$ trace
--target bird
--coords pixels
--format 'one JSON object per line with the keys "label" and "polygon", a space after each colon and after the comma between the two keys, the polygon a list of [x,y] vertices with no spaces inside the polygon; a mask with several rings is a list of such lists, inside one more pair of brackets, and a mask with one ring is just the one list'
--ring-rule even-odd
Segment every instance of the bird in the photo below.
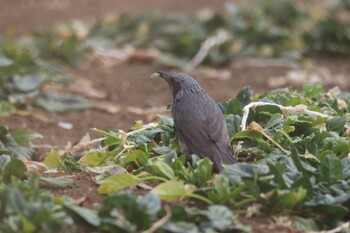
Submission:
{"label": "bird", "polygon": [[227,127],[223,113],[218,105],[209,95],[192,77],[185,73],[174,73],[158,71],[152,74],[152,78],[160,77],[168,82],[173,97],[173,101],[171,111],[180,144],[181,152],[189,158],[193,153],[202,158],[207,157],[214,163],[214,167],[220,172],[224,169],[224,164],[233,164],[237,162],[236,158],[233,155],[229,144],[230,140]]}

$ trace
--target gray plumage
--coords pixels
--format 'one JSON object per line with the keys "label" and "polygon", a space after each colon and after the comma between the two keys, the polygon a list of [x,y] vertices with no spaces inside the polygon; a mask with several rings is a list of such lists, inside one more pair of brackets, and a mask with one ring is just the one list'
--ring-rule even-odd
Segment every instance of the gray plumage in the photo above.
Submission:
{"label": "gray plumage", "polygon": [[157,72],[152,76],[160,76],[168,82],[173,95],[173,103],[171,112],[178,135],[182,152],[187,156],[195,154],[201,157],[207,156],[212,160],[220,172],[223,168],[222,164],[231,164],[236,162],[236,160],[233,156],[230,149],[229,144],[230,141],[226,124],[222,111],[214,100],[199,85],[192,77],[184,73],[177,73]]}

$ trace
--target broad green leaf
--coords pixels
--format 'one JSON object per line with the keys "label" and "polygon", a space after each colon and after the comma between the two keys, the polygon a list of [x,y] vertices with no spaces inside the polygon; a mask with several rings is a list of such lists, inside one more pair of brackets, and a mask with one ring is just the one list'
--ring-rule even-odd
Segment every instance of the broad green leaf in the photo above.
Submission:
{"label": "broad green leaf", "polygon": [[4,170],[6,166],[11,160],[11,156],[6,154],[0,154],[0,174],[1,174],[3,170]]}
{"label": "broad green leaf", "polygon": [[244,87],[237,93],[236,98],[241,104],[243,107],[250,103],[251,101],[252,95],[252,91],[249,86],[246,86]]}
{"label": "broad green leaf", "polygon": [[82,219],[87,223],[93,226],[97,227],[100,225],[101,221],[96,211],[94,210],[89,209],[81,207],[78,206],[70,203],[67,203],[63,206],[65,206],[65,208],[72,212],[78,217]]}
{"label": "broad green leaf", "polygon": [[21,216],[21,222],[22,228],[24,233],[30,233],[35,232],[36,227],[34,223],[32,223],[27,219],[23,216]]}
{"label": "broad green leaf", "polygon": [[73,182],[73,180],[68,178],[56,177],[40,177],[40,180],[44,182],[56,185],[61,187],[65,187],[71,185]]}
{"label": "broad green leaf", "polygon": [[15,88],[19,91],[24,92],[28,92],[37,90],[42,86],[46,79],[44,76],[36,75],[26,75],[24,76],[15,76],[13,81],[14,81]]}
{"label": "broad green leaf", "polygon": [[328,154],[321,162],[320,167],[321,176],[323,180],[329,183],[332,183],[343,178],[343,170],[341,161],[339,158],[332,154]]}
{"label": "broad green leaf", "polygon": [[9,102],[2,100],[0,100],[0,116],[8,116],[13,112],[14,108]]}
{"label": "broad green leaf", "polygon": [[23,161],[15,158],[14,157],[11,161],[6,164],[3,174],[5,183],[9,183],[10,181],[12,176],[14,176],[20,179],[22,179],[24,175],[27,171],[27,169]]}
{"label": "broad green leaf", "polygon": [[246,178],[251,178],[255,177],[259,175],[263,175],[268,174],[269,170],[268,166],[258,164],[258,165],[243,163],[237,163],[235,164],[226,166],[222,174],[226,175],[230,178],[231,182],[237,183],[241,183],[243,178],[248,177]]}
{"label": "broad green leaf", "polygon": [[277,198],[275,205],[279,208],[294,209],[292,208],[299,207],[305,200],[307,195],[307,191],[304,188],[300,187],[295,190],[289,190]]}
{"label": "broad green leaf", "polygon": [[319,231],[319,229],[317,225],[313,219],[309,218],[298,217],[294,217],[293,220],[295,226],[297,230],[304,232],[313,231]]}
{"label": "broad green leaf", "polygon": [[313,197],[314,191],[314,190],[309,177],[305,176],[302,176],[301,178],[294,182],[291,188],[296,188],[301,187],[305,190],[307,191],[307,198],[310,199]]}
{"label": "broad green leaf", "polygon": [[14,139],[9,133],[7,128],[3,126],[0,125],[0,150],[2,150],[7,151],[6,154],[10,154],[8,152],[11,152],[11,155],[14,155],[15,157],[19,157],[27,159],[31,159],[31,158],[35,153],[34,149],[26,147],[20,146],[17,143]]}
{"label": "broad green leaf", "polygon": [[281,172],[277,167],[278,165],[282,165],[284,164],[280,164],[276,163],[276,164],[268,164],[270,172],[274,175],[274,177],[273,179],[276,183],[281,189],[287,189],[288,187],[282,175],[285,170],[285,165],[284,168]]}
{"label": "broad green leaf", "polygon": [[9,57],[7,57],[0,53],[0,67],[3,67],[8,66],[12,64],[13,64],[13,60],[8,58]]}
{"label": "broad green leaf", "polygon": [[173,119],[164,115],[159,115],[158,113],[157,117],[159,118],[163,125],[167,125],[172,126],[174,125],[174,123]]}
{"label": "broad green leaf", "polygon": [[227,125],[228,131],[230,138],[235,134],[240,131],[241,119],[242,118],[238,115],[237,115],[230,114],[226,116],[225,119]]}
{"label": "broad green leaf", "polygon": [[130,174],[119,174],[108,177],[100,182],[100,186],[98,190],[98,193],[103,194],[109,194],[114,193],[125,188],[136,185],[142,181],[142,180]]}
{"label": "broad green leaf", "polygon": [[161,207],[161,202],[159,197],[155,192],[151,191],[146,195],[144,196],[138,196],[136,200],[139,205],[144,208],[148,215],[149,214],[151,216],[156,216],[159,211],[160,211]]}
{"label": "broad green leaf", "polygon": [[44,159],[43,163],[50,168],[58,168],[61,164],[62,157],[61,159],[61,157],[56,150],[51,150],[49,153]]}
{"label": "broad green leaf", "polygon": [[11,135],[19,145],[23,145],[36,138],[42,138],[42,135],[36,132],[28,130],[16,130],[11,132]]}
{"label": "broad green leaf", "polygon": [[169,180],[169,181],[161,183],[154,188],[153,191],[158,194],[161,199],[165,201],[174,201],[182,197],[189,197],[195,191],[195,187],[193,186],[187,186],[187,188],[185,188],[185,184],[181,181]]}
{"label": "broad green leaf", "polygon": [[264,128],[267,129],[273,128],[277,126],[277,125],[282,123],[283,117],[283,115],[279,113],[276,113],[272,115],[270,119],[266,124]]}
{"label": "broad green leaf", "polygon": [[125,162],[133,162],[137,164],[138,166],[142,166],[142,165],[146,164],[149,159],[149,154],[144,151],[140,150],[135,150],[130,153],[125,155]]}
{"label": "broad green leaf", "polygon": [[173,180],[177,179],[176,178],[175,174],[173,170],[168,164],[164,162],[159,160],[154,160],[156,161],[149,161],[150,165],[149,166],[152,171],[157,175]]}
{"label": "broad green leaf", "polygon": [[41,107],[48,111],[53,112],[64,112],[82,110],[89,108],[89,101],[86,99],[80,96],[73,95],[65,93],[51,92],[44,92],[46,93],[41,93],[36,99],[36,104]]}
{"label": "broad green leaf", "polygon": [[[151,220],[155,218],[157,213],[158,213],[159,209],[160,201],[158,196],[154,194],[150,196],[145,197],[134,194],[129,190],[125,190],[111,195],[105,198],[101,204],[101,207],[99,211],[99,216],[104,220],[112,220],[110,221],[104,221],[104,225],[107,224],[109,229],[114,230],[111,232],[138,232],[137,228],[138,229],[142,229],[149,228],[152,224]],[[158,209],[153,211],[150,209],[152,204],[156,204],[155,209]],[[147,198],[150,202],[146,204],[144,203],[147,202]],[[155,203],[158,201],[159,203]]]}
{"label": "broad green leaf", "polygon": [[199,160],[196,165],[198,165],[197,166],[193,172],[193,183],[198,187],[205,186],[206,182],[208,182],[212,177],[212,162],[207,158],[206,158]]}
{"label": "broad green leaf", "polygon": [[343,173],[344,179],[350,179],[350,157],[347,157],[342,160]]}
{"label": "broad green leaf", "polygon": [[88,153],[83,156],[79,159],[79,163],[84,164],[82,165],[93,166],[91,167],[95,166],[102,165],[106,160],[108,156],[107,152],[103,151],[96,151],[94,152]]}
{"label": "broad green leaf", "polygon": [[327,131],[333,131],[339,134],[340,135],[342,135],[346,122],[349,117],[336,117],[329,119],[326,123]]}
{"label": "broad green leaf", "polygon": [[215,228],[220,230],[224,230],[228,228],[228,227],[232,225],[233,218],[234,216],[232,212],[227,206],[217,205],[210,205],[207,212],[207,216],[212,223]]}
{"label": "broad green leaf", "polygon": [[329,221],[335,221],[339,220],[346,215],[347,212],[348,214],[348,209],[344,206],[328,204],[319,204],[311,208],[314,212],[315,213],[323,214],[323,215],[332,217],[333,218]]}
{"label": "broad green leaf", "polygon": [[235,115],[239,115],[241,116],[243,112],[243,107],[241,103],[237,98],[234,98],[221,104],[222,109],[223,108],[225,116],[226,115],[232,114]]}
{"label": "broad green leaf", "polygon": [[324,91],[322,85],[319,83],[314,83],[316,84],[304,85],[303,88],[303,93],[306,98],[314,99],[317,100],[321,98],[324,94]]}
{"label": "broad green leaf", "polygon": [[229,200],[230,198],[230,194],[231,194],[229,178],[228,177],[221,174],[219,174],[215,176],[214,183],[215,192],[209,193],[208,196],[211,200],[216,203],[223,203]]}

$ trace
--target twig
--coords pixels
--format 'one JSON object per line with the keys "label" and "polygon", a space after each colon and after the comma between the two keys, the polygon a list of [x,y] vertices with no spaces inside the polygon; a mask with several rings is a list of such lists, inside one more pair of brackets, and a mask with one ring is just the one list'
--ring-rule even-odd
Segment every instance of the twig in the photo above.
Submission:
{"label": "twig", "polygon": [[277,104],[273,103],[261,102],[252,102],[244,107],[243,110],[243,115],[241,125],[242,132],[244,130],[246,130],[246,125],[249,113],[250,108],[254,108],[258,106],[261,106],[270,105],[279,107],[284,114],[291,113],[299,113],[306,114],[310,116],[321,117],[328,118],[332,118],[332,117],[325,114],[309,110],[306,109],[308,108],[304,105],[298,105],[294,107],[290,106],[284,106]]}
{"label": "twig", "polygon": [[338,227],[335,228],[331,230],[325,231],[311,231],[308,233],[332,233],[345,232],[345,231],[350,229],[350,222],[346,222],[344,223]]}
{"label": "twig", "polygon": [[[321,117],[328,118],[332,118],[332,117],[318,112],[312,111],[306,109],[307,107],[303,105],[298,105],[294,107],[290,106],[284,106],[277,104],[273,103],[261,102],[252,102],[244,107],[243,110],[243,115],[241,125],[241,130],[243,131],[247,129],[247,126],[246,126],[250,108],[254,108],[258,106],[264,106],[268,105],[275,106],[279,107],[281,110],[285,115],[289,113],[299,113],[306,114],[310,116]],[[235,151],[235,155],[236,157],[242,147],[242,141],[239,141],[237,147]]]}
{"label": "twig", "polygon": [[214,47],[224,43],[227,41],[231,38],[230,34],[226,31],[222,29],[219,29],[216,34],[212,36],[205,40],[200,49],[195,56],[184,68],[185,71],[188,72],[194,69],[199,65],[201,64],[208,54],[210,49]]}
{"label": "twig", "polygon": [[159,229],[163,224],[169,220],[172,215],[172,213],[169,206],[167,204],[165,207],[164,205],[165,212],[166,210],[166,215],[153,224],[150,228],[142,232],[143,233],[153,233]]}
{"label": "twig", "polygon": [[57,146],[57,145],[55,146],[47,144],[34,144],[31,142],[29,142],[29,147],[36,149],[38,148],[42,149],[40,148],[51,149],[58,149],[66,147],[64,146]]}
{"label": "twig", "polygon": [[136,107],[135,107],[130,106],[125,108],[126,110],[126,112],[135,114],[140,115],[145,115],[159,113],[163,113],[168,111],[166,107],[153,107],[144,109]]}
{"label": "twig", "polygon": [[155,127],[159,124],[157,123],[152,122],[148,124],[143,126],[142,128],[132,131],[126,133],[126,135],[127,137],[142,131],[147,129],[150,128],[151,128]]}

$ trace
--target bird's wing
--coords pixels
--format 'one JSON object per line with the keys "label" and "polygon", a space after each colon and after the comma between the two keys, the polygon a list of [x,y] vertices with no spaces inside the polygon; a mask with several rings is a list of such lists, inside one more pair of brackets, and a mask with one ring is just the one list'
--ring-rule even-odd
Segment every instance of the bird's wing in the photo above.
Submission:
{"label": "bird's wing", "polygon": [[195,93],[191,93],[180,103],[173,106],[172,113],[179,136],[180,140],[185,143],[190,152],[210,156],[209,154],[212,154],[212,149],[211,147],[213,143],[228,143],[226,125],[220,109],[214,101],[210,97],[199,95]]}
{"label": "bird's wing", "polygon": [[221,163],[234,163],[235,161],[228,148],[229,141],[226,124],[222,113],[216,102],[207,96],[201,96],[194,94],[187,96],[186,101],[182,101],[182,103],[178,103],[173,106],[172,113],[181,144],[185,144],[188,153],[194,153],[198,155],[207,156],[218,165],[219,169]]}

